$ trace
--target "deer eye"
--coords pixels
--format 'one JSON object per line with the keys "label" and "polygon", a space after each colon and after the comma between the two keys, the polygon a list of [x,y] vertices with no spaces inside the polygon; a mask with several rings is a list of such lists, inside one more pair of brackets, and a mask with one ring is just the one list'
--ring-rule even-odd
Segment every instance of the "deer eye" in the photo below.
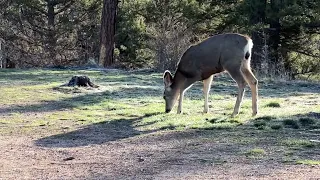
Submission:
{"label": "deer eye", "polygon": [[165,99],[165,96],[163,96],[163,99]]}

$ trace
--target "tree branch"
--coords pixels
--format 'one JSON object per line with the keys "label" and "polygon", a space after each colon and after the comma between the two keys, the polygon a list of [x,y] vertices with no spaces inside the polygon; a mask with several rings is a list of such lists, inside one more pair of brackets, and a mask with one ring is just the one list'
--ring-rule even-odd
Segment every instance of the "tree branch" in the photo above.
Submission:
{"label": "tree branch", "polygon": [[56,15],[67,10],[75,1],[70,1],[69,3],[65,5],[65,6],[54,13],[54,15]]}
{"label": "tree branch", "polygon": [[47,16],[47,12],[43,9],[39,8],[41,7],[33,6],[29,5],[31,4],[26,3],[26,6],[39,12],[42,14]]}
{"label": "tree branch", "polygon": [[291,50],[291,51],[295,51],[294,52],[302,54],[308,56],[315,58],[320,58],[320,56],[308,53],[308,52],[298,50],[292,49]]}

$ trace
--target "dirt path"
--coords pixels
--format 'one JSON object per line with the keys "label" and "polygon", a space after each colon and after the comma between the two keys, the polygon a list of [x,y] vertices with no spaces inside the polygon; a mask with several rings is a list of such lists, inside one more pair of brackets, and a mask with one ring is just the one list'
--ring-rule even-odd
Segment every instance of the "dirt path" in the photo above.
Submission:
{"label": "dirt path", "polygon": [[[83,146],[79,144],[71,144],[78,142],[55,137],[50,138],[45,141],[39,141],[40,137],[18,137],[4,136],[0,137],[0,179],[320,179],[320,166],[298,165],[291,163],[283,163],[283,159],[280,152],[282,147],[271,143],[265,145],[267,155],[263,157],[259,157],[249,158],[242,153],[251,146],[243,142],[239,144],[232,142],[235,134],[231,133],[230,136],[226,136],[230,132],[218,131],[214,134],[210,131],[196,131],[190,130],[187,132],[159,132],[146,135],[135,136],[102,143],[91,143],[96,141],[89,140],[81,139],[81,141],[90,141]],[[319,158],[319,151],[313,150],[315,154],[310,154]],[[282,139],[290,135],[282,134]],[[260,144],[255,144],[263,147],[263,142]]]}

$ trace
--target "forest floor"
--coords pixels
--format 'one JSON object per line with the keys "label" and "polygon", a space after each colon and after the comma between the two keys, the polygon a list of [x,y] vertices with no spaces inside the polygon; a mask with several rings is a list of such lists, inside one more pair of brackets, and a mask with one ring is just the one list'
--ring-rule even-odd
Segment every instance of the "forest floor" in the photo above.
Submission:
{"label": "forest floor", "polygon": [[[202,83],[198,82],[186,92],[183,114],[179,115],[174,112],[168,114],[164,113],[163,87],[162,74],[150,71],[90,70],[0,70],[0,179],[320,179],[320,84],[301,81],[259,80],[259,114],[255,117],[251,116],[251,91],[247,89],[240,115],[234,118],[230,117],[236,99],[237,89],[236,84],[225,74],[215,76],[210,93],[210,113],[203,114],[203,102]],[[100,88],[72,87],[59,86],[70,80],[73,75],[88,75]]]}

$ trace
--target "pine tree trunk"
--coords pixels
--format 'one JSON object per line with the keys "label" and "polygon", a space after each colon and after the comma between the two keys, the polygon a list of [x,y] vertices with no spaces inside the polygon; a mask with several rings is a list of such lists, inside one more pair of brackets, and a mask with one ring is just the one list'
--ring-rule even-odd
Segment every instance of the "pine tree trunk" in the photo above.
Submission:
{"label": "pine tree trunk", "polygon": [[49,53],[50,57],[53,61],[53,63],[56,67],[57,66],[61,63],[56,59],[56,51],[55,51],[57,44],[55,28],[55,13],[54,11],[56,3],[55,1],[48,1],[47,4],[47,12],[48,26],[47,41],[48,45],[47,49]]}
{"label": "pine tree trunk", "polygon": [[3,54],[4,54],[2,50],[2,40],[0,37],[0,69],[3,68]]}
{"label": "pine tree trunk", "polygon": [[252,60],[252,65],[254,70],[259,71],[260,71],[262,66],[262,62],[264,61],[262,56],[263,40],[259,32],[257,31],[253,31],[251,37],[254,43],[253,49]]}
{"label": "pine tree trunk", "polygon": [[280,9],[283,4],[282,0],[272,0],[270,1],[271,5],[271,8],[273,12],[274,16],[270,21],[269,43],[270,51],[271,51],[270,55],[269,72],[270,70],[269,74],[275,74],[276,76],[280,75],[280,71],[282,67],[279,55],[279,46],[281,43],[280,35],[281,31],[281,28],[279,16]]}
{"label": "pine tree trunk", "polygon": [[[264,56],[263,50],[264,42],[262,29],[256,29],[252,31],[251,35],[254,45],[253,47],[252,62],[253,69],[256,71],[260,71],[261,73],[262,65],[262,64],[265,60],[263,54]],[[251,2],[252,3],[252,7],[250,8],[254,9],[253,13],[250,16],[250,24],[256,24],[260,23],[264,25],[266,17],[265,11],[266,13],[266,8],[267,0],[256,0]]]}
{"label": "pine tree trunk", "polygon": [[103,67],[108,67],[114,64],[114,47],[115,37],[114,39],[115,33],[116,17],[118,0],[104,0],[101,20],[100,41],[100,50],[99,65]]}

